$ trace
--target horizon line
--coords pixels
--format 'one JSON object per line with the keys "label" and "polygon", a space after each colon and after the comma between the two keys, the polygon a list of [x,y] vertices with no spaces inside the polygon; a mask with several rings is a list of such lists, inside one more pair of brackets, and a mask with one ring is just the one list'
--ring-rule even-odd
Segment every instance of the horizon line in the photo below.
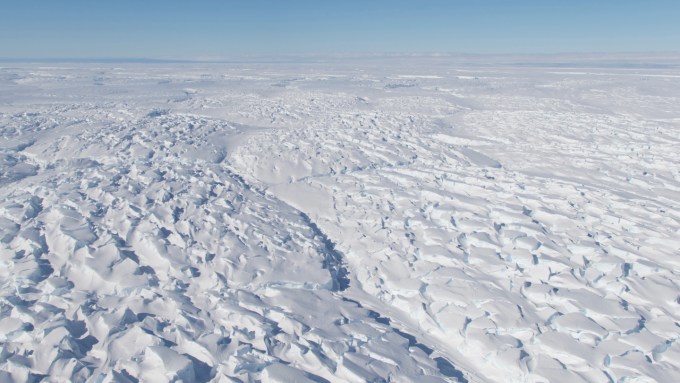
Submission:
{"label": "horizon line", "polygon": [[318,53],[275,55],[254,54],[250,55],[235,55],[231,57],[158,58],[130,57],[0,57],[0,63],[33,64],[185,64],[280,64],[292,63],[321,64],[325,62],[341,62],[347,60],[378,60],[387,58],[420,59],[444,59],[456,60],[463,65],[486,66],[503,65],[523,67],[573,67],[577,68],[590,67],[597,68],[601,67],[637,69],[680,69],[680,51],[639,51],[637,52],[576,52],[554,53],[443,53],[439,52],[423,53],[384,52],[372,53]]}
{"label": "horizon line", "polygon": [[236,54],[229,56],[222,56],[216,55],[212,56],[170,57],[112,56],[22,56],[0,57],[0,61],[95,61],[125,61],[164,62],[181,62],[194,63],[225,62],[256,59],[320,58],[353,58],[406,57],[521,57],[538,57],[567,56],[580,57],[596,55],[609,56],[630,56],[634,58],[644,55],[667,56],[678,55],[680,58],[680,50],[676,51],[587,51],[543,52],[537,53],[533,52],[501,53],[486,52],[482,53],[468,52],[440,52],[436,51],[428,52],[347,52],[322,53],[318,52],[302,53],[272,53]]}

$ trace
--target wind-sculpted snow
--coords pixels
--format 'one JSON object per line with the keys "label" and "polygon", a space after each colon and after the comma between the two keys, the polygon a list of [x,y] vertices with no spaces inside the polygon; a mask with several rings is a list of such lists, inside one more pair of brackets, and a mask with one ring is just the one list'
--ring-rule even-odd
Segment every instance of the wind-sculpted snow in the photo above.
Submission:
{"label": "wind-sculpted snow", "polygon": [[675,381],[680,379],[680,162],[677,157],[680,140],[680,77],[674,69],[600,70],[504,67],[454,67],[434,59],[377,66],[370,62],[322,64],[134,65],[20,66],[0,70],[0,381],[206,382],[211,381],[396,381]]}

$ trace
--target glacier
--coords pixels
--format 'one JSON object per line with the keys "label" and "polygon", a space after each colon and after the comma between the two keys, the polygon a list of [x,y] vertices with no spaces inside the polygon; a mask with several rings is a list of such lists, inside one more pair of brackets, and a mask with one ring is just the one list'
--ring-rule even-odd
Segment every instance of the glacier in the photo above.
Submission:
{"label": "glacier", "polygon": [[0,63],[0,381],[147,382],[554,382],[672,382],[680,379],[680,60],[668,60],[659,65],[626,65],[608,61],[555,62],[504,60],[488,63],[441,56],[350,59],[179,63]]}

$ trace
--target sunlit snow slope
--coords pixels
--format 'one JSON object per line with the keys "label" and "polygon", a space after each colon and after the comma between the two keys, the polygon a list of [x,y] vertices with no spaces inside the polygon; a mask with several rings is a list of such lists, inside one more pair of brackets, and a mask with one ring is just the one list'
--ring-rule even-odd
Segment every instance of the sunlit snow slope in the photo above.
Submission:
{"label": "sunlit snow slope", "polygon": [[475,65],[443,58],[396,58],[313,63],[161,64],[0,64],[0,381],[153,382],[331,382],[562,381],[569,382],[680,381],[680,70],[677,66],[557,65]]}

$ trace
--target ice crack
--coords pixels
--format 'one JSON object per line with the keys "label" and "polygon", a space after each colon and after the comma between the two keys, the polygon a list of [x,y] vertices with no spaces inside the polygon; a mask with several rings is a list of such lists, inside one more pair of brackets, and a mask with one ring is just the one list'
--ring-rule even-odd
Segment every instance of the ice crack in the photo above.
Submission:
{"label": "ice crack", "polygon": [[300,215],[305,223],[310,227],[315,237],[319,238],[323,245],[323,252],[324,258],[323,267],[330,272],[332,280],[332,291],[345,291],[349,286],[348,272],[344,264],[342,253],[335,249],[335,243],[329,239],[327,235],[311,220],[307,214],[300,212]]}

